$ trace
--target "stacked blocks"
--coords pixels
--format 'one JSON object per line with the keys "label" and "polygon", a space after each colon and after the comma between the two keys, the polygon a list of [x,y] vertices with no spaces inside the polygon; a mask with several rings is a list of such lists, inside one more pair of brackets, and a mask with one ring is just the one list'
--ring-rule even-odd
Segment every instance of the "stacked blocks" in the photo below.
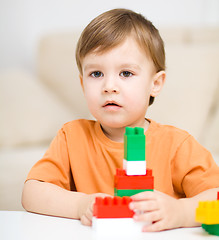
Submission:
{"label": "stacked blocks", "polygon": [[196,210],[196,221],[202,223],[202,226],[208,233],[219,236],[219,194],[218,192],[217,200],[213,201],[203,201],[199,202],[198,208]]}
{"label": "stacked blocks", "polygon": [[[117,169],[114,178],[114,193],[115,197],[113,198],[108,197],[104,198],[97,198],[94,205],[93,218],[93,227],[97,235],[111,234],[112,232],[117,235],[120,233],[124,235],[125,234],[137,234],[141,233],[142,226],[148,223],[136,222],[132,219],[134,212],[129,209],[129,203],[133,200],[129,197],[140,192],[147,191],[153,191],[154,187],[154,178],[152,175],[152,169],[146,169],[145,148],[145,140],[144,129],[139,127],[133,128],[127,127],[124,137],[124,152],[123,169]],[[109,231],[112,229],[114,231]]]}
{"label": "stacked blocks", "polygon": [[141,233],[141,231],[143,224],[141,223],[134,222],[132,218],[135,213],[129,208],[129,204],[131,201],[131,197],[115,197],[113,198],[109,197],[103,198],[97,197],[95,201],[93,213],[93,217],[92,222],[95,233],[95,239],[103,239],[102,236],[112,237],[112,238],[119,235],[123,236],[128,235],[128,236],[132,235],[136,237],[136,235]]}
{"label": "stacked blocks", "polygon": [[124,152],[123,169],[125,169],[127,175],[145,175],[146,173],[146,169],[145,148],[145,139],[144,130],[143,128],[135,127],[137,128],[126,127],[126,131],[124,137]]}
{"label": "stacked blocks", "polygon": [[154,187],[154,179],[152,175],[152,169],[146,169],[145,145],[145,137],[143,128],[135,127],[137,128],[126,127],[126,131],[124,137],[124,154],[123,169],[117,169],[116,174],[114,180],[114,195],[122,197],[125,196],[131,196],[138,193],[145,191],[153,191]]}
{"label": "stacked blocks", "polygon": [[140,192],[147,191],[153,191],[154,185],[154,179],[152,175],[152,171],[151,169],[147,169],[147,173],[146,175],[132,176],[128,176],[125,171],[126,170],[121,169],[117,169],[114,182],[114,195],[117,196],[123,197],[124,196],[131,196]]}

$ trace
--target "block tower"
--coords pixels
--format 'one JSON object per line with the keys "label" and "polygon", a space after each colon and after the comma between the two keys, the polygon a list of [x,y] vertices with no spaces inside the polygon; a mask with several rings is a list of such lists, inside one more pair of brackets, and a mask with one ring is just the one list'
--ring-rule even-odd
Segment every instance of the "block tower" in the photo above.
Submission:
{"label": "block tower", "polygon": [[[126,127],[126,131],[124,135],[124,152],[123,169],[117,169],[114,178],[114,198],[97,198],[94,205],[94,209],[93,226],[96,232],[101,235],[107,232],[109,234],[111,228],[115,233],[116,229],[122,233],[132,234],[137,234],[141,232],[142,224],[136,222],[132,219],[134,212],[129,209],[129,203],[133,200],[129,197],[135,194],[145,191],[153,191],[154,187],[154,179],[152,174],[152,170],[146,168],[145,145],[146,140],[144,133],[144,129],[138,127],[134,128]],[[144,225],[147,223],[143,223]]]}
{"label": "block tower", "polygon": [[124,152],[123,169],[117,169],[116,174],[114,180],[114,195],[122,197],[125,196],[129,196],[145,191],[153,191],[154,185],[154,179],[152,175],[152,169],[146,169],[146,155],[145,146],[146,138],[144,134],[144,129],[138,127],[134,128],[126,127],[126,131],[124,137]]}
{"label": "block tower", "polygon": [[199,202],[198,208],[196,210],[196,221],[202,223],[202,227],[210,234],[219,236],[219,191],[217,194],[217,200],[211,201],[203,201]]}

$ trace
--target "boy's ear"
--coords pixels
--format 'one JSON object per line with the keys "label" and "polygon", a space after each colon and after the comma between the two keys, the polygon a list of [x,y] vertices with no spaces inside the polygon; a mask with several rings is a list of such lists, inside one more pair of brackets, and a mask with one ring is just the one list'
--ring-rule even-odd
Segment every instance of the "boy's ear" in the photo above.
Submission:
{"label": "boy's ear", "polygon": [[157,97],[161,91],[165,82],[166,78],[166,74],[165,71],[159,71],[159,72],[155,74],[153,81],[153,85],[152,90],[150,95],[153,97]]}
{"label": "boy's ear", "polygon": [[83,92],[84,92],[83,78],[84,77],[80,74],[79,73],[80,82]]}

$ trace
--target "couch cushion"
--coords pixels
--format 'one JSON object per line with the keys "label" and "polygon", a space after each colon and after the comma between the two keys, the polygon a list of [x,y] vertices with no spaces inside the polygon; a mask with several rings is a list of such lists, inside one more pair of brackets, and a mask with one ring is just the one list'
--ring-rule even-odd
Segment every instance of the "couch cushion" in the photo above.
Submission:
{"label": "couch cushion", "polygon": [[80,115],[81,118],[88,118],[90,115],[84,98],[82,89],[80,85],[79,74],[76,64],[75,57],[75,50],[77,42],[79,37],[79,33],[75,32],[68,32],[66,33],[59,33],[49,34],[43,37],[39,43],[38,55],[38,59],[37,64],[40,80],[56,93],[65,105],[69,106],[73,109],[76,114]]}
{"label": "couch cushion", "polygon": [[7,147],[19,145],[24,145],[37,144],[50,141],[64,122],[71,120],[77,117],[72,108],[72,111],[61,102],[59,100],[55,94],[43,86],[41,82],[30,74],[21,70],[11,70],[0,75],[0,107],[1,111],[0,124],[0,147]]}
{"label": "couch cushion", "polygon": [[154,105],[150,106],[148,116],[153,118],[163,123],[174,125],[188,131],[193,135],[200,140],[203,138],[203,131],[208,120],[209,114],[209,110],[213,102],[219,79],[219,70],[218,66],[219,52],[219,44],[215,46],[205,44],[201,45],[182,44],[182,45],[166,45],[167,61],[167,80],[161,95],[156,99]]}

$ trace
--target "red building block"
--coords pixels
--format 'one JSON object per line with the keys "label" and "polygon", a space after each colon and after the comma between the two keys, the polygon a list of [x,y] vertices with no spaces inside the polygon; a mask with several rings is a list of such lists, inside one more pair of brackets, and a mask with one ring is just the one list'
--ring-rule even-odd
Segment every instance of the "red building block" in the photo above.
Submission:
{"label": "red building block", "polygon": [[116,172],[116,174],[114,178],[114,187],[117,189],[154,189],[154,178],[152,175],[152,171],[151,169],[147,169],[147,171],[146,175],[130,176],[126,175],[126,174],[125,170],[121,169],[117,169]]}
{"label": "red building block", "polygon": [[129,209],[129,203],[132,201],[130,197],[112,197],[114,198],[109,197],[101,198],[102,197],[97,197],[95,200],[95,202],[93,212],[93,216],[97,218],[132,218],[134,214],[134,212],[133,211]]}
{"label": "red building block", "polygon": [[217,192],[217,200],[219,200],[219,192]]}

